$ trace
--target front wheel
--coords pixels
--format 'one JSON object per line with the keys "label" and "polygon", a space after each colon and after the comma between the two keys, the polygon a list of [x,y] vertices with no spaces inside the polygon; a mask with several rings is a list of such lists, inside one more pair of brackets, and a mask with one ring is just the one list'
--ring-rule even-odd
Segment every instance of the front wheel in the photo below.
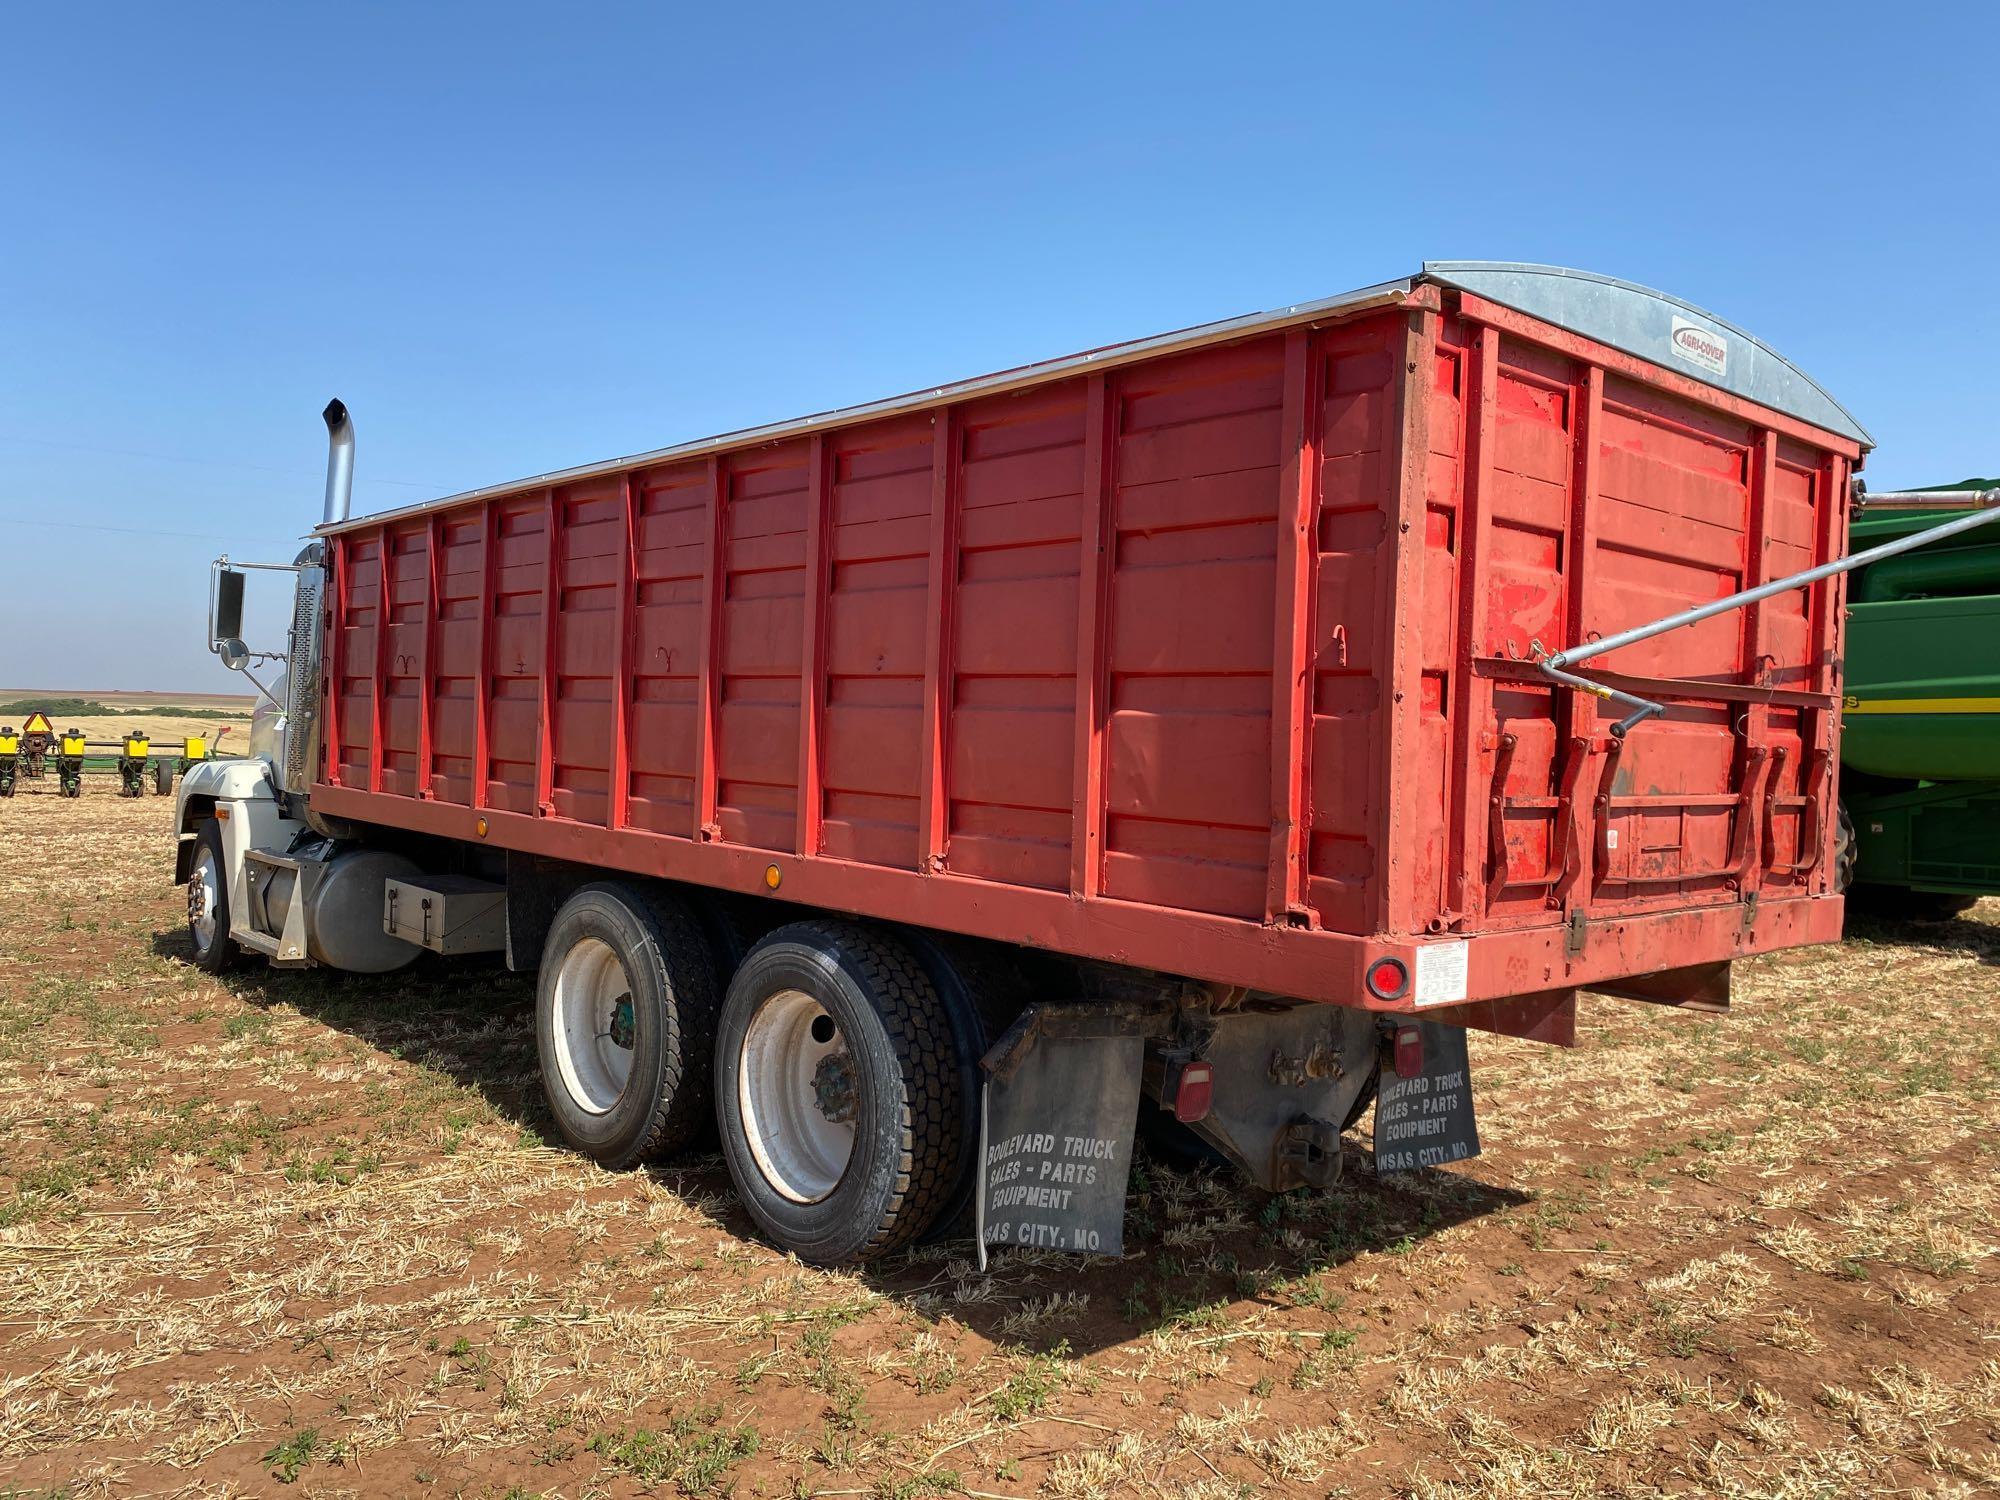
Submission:
{"label": "front wheel", "polygon": [[227,867],[220,825],[212,818],[201,825],[196,837],[187,886],[187,924],[196,966],[210,973],[221,973],[235,962],[239,953],[230,936],[230,911],[226,873]]}
{"label": "front wheel", "polygon": [[910,1244],[944,1214],[969,1163],[961,1059],[946,1006],[909,948],[882,933],[848,922],[810,921],[779,928],[751,950],[731,984],[717,1033],[716,1104],[725,1160],[745,1207],[767,1237],[811,1263],[829,1265],[867,1261]]}
{"label": "front wheel", "polygon": [[572,1147],[616,1170],[682,1147],[704,1127],[710,1114],[710,1060],[717,1004],[713,959],[701,928],[685,904],[668,893],[622,884],[584,885],[565,902],[550,927],[538,979],[536,1029],[545,1094],[558,1132]]}

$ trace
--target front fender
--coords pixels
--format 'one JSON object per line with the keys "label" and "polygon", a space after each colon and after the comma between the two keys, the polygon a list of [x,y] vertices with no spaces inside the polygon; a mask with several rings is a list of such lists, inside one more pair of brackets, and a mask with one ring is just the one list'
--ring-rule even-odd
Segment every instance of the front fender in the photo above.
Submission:
{"label": "front fender", "polygon": [[[246,845],[270,845],[281,831],[297,826],[282,819],[275,789],[272,762],[262,757],[209,760],[195,764],[182,776],[177,787],[175,880],[178,885],[187,881],[195,837],[202,824],[217,816],[218,805],[228,805],[224,845],[233,853]],[[231,898],[236,897],[238,859],[230,859]]]}
{"label": "front fender", "polygon": [[191,833],[199,822],[210,816],[217,801],[275,801],[272,763],[264,757],[206,760],[191,766],[181,778],[177,788],[177,830],[183,834]]}

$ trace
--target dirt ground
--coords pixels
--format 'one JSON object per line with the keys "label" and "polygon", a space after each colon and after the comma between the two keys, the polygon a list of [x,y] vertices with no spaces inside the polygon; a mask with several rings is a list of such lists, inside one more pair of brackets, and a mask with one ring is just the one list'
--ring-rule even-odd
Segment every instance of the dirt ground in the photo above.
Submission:
{"label": "dirt ground", "polygon": [[1244,1496],[1953,1495],[2000,1492],[2000,903],[1953,924],[1861,928],[1846,945],[1744,963],[1728,1021],[1590,998],[1581,1047],[1567,1052],[1473,1034],[1486,1156],[1456,1168],[1276,1198],[1142,1161],[1132,1180],[1127,1257],[1114,1263],[1008,1252],[981,1276],[961,1238],[856,1273],[808,1269],[752,1239],[714,1156],[612,1175],[545,1143],[525,980],[491,967],[424,965],[383,982],[243,969],[219,984],[185,963],[166,800],[121,801],[97,785],[81,802],[26,795],[0,805],[0,1495],[1049,1496],[1230,1500]]}

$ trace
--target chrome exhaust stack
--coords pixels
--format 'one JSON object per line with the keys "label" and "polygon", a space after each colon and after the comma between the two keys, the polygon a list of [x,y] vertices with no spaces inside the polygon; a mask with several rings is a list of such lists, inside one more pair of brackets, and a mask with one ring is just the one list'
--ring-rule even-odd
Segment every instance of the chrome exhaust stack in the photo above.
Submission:
{"label": "chrome exhaust stack", "polygon": [[[321,756],[321,698],[326,542],[315,538],[301,551],[293,565],[297,575],[293,618],[289,639],[283,743],[278,759],[279,783],[297,815],[324,836],[333,830],[314,814],[305,798]],[[335,526],[350,516],[355,452],[354,426],[343,401],[331,399],[322,412],[329,444],[322,524]]]}
{"label": "chrome exhaust stack", "polygon": [[322,413],[328,431],[329,447],[325,493],[323,524],[332,525],[344,522],[350,517],[355,447],[354,429],[347,407],[337,398],[330,401]]}

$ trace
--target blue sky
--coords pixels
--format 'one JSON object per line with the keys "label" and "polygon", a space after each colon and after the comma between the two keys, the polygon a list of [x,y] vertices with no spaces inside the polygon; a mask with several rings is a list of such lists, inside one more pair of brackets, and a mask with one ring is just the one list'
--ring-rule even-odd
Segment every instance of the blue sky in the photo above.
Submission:
{"label": "blue sky", "polygon": [[1749,328],[1813,373],[1876,434],[1875,487],[2000,471],[2000,319],[1991,296],[2000,214],[1990,78],[2000,34],[1992,9],[1903,6],[1615,7],[821,7],[509,6],[12,6],[0,48],[0,687],[235,689],[199,641],[209,557],[283,558],[318,514],[326,398],[345,398],[360,431],[357,510],[371,510],[1386,279],[1433,258],[1526,259],[1580,266],[1663,288]]}

